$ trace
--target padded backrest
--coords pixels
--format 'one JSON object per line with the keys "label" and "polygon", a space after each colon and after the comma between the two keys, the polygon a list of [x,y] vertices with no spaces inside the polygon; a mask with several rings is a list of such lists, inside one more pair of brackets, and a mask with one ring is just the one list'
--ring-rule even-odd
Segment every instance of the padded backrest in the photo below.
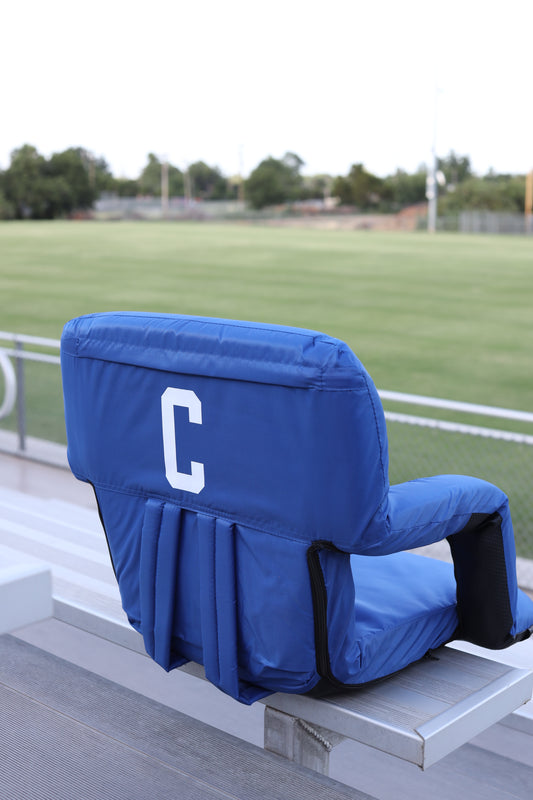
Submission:
{"label": "padded backrest", "polygon": [[388,467],[386,429],[380,399],[366,370],[343,342],[313,331],[278,326],[195,317],[122,312],[90,315],[67,322],[62,339],[62,361],[69,460],[76,477],[124,493],[171,500],[186,509],[203,512],[306,542],[326,539],[342,550],[356,552],[358,540],[380,527],[388,490]]}

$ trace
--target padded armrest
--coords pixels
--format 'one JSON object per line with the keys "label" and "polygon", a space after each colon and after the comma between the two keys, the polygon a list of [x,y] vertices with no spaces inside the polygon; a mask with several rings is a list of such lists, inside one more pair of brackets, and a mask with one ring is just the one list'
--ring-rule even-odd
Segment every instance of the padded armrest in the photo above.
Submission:
{"label": "padded armrest", "polygon": [[[388,529],[386,539],[381,541],[378,554],[396,552],[432,544],[460,531],[467,525],[473,513],[492,514],[500,511],[507,503],[507,497],[500,489],[485,481],[475,478],[459,475],[440,475],[391,486],[389,493]],[[514,536],[508,536],[510,549],[509,555],[515,559]]]}
{"label": "padded armrest", "polygon": [[447,538],[451,549],[457,586],[459,626],[456,636],[482,646],[500,649],[530,634],[521,629],[516,576],[516,557],[512,524],[506,495],[490,483],[474,478],[456,475],[442,475],[392,486],[389,493],[389,507],[386,538],[364,550],[366,555],[382,555],[420,547]]}

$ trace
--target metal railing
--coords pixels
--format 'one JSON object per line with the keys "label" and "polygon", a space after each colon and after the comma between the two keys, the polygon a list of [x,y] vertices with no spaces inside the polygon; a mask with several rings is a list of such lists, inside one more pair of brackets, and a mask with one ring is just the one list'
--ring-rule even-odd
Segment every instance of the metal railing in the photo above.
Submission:
{"label": "metal railing", "polygon": [[[10,416],[16,405],[17,427],[20,449],[24,451],[27,426],[26,422],[25,361],[32,361],[60,365],[60,356],[27,349],[26,345],[42,348],[60,350],[60,341],[55,339],[0,331],[0,341],[13,343],[11,348],[0,345],[0,371],[3,375],[4,383],[4,395],[0,408],[0,419]],[[473,415],[504,419],[533,424],[533,413],[529,412],[418,395],[384,390],[378,390],[382,401],[439,409]],[[486,427],[476,426],[432,418],[385,411],[385,416],[388,421],[462,434],[516,442],[533,446],[533,435]],[[15,369],[12,364],[10,358],[15,360]]]}
{"label": "metal railing", "polygon": [[[379,394],[382,400],[417,406],[443,409],[449,411],[488,417],[504,419],[533,424],[533,413],[522,411],[490,406],[396,392],[380,390]],[[519,433],[480,426],[475,426],[442,420],[385,411],[385,416],[388,421],[438,429],[446,431],[501,440],[517,442],[533,446],[533,435]]]}
{"label": "metal railing", "polygon": [[[16,406],[18,449],[23,454],[26,449],[27,423],[26,392],[26,377],[25,362],[28,360],[32,361],[60,365],[60,356],[26,349],[25,345],[58,350],[60,346],[60,341],[54,339],[0,331],[0,341],[12,343],[12,347],[0,347],[0,371],[3,375],[4,381],[4,397],[0,409],[0,420],[9,416]],[[10,359],[14,358],[15,364],[14,369]]]}

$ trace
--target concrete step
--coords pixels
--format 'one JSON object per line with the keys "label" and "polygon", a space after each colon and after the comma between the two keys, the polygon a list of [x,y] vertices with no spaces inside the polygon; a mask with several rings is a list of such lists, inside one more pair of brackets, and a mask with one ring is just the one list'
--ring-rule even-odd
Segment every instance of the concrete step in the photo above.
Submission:
{"label": "concrete step", "polygon": [[0,544],[0,635],[23,626],[52,617],[53,609],[51,572],[47,565],[43,564],[34,558],[24,558],[19,552]]}

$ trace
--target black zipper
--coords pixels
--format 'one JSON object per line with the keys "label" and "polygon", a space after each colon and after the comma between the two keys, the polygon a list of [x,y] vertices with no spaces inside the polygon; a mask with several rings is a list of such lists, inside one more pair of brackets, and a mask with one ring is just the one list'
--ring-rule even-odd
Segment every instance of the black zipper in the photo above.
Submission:
{"label": "black zipper", "polygon": [[116,580],[118,581],[118,578],[113,559],[109,539],[102,513],[96,490],[96,488],[92,482],[88,481],[91,486],[93,490],[96,502],[99,517],[105,536],[109,554],[111,564],[114,574]]}
{"label": "black zipper", "polygon": [[310,577],[314,617],[315,651],[317,670],[321,677],[330,680],[332,676],[329,652],[327,618],[327,591],[323,571],[320,561],[319,552],[324,549],[337,550],[330,542],[320,540],[312,543],[307,551],[307,560]]}

